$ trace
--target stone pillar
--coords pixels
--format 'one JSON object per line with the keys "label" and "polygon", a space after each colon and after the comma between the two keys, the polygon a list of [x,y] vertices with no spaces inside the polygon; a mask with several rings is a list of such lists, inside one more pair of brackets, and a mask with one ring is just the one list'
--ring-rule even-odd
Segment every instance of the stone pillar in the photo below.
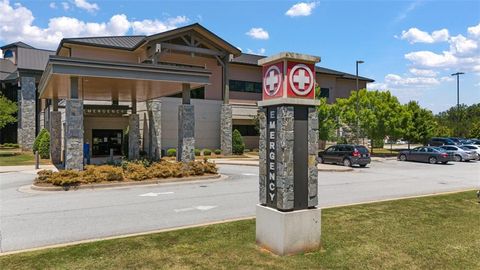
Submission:
{"label": "stone pillar", "polygon": [[139,119],[139,115],[137,114],[131,114],[129,117],[129,131],[128,136],[129,144],[128,155],[128,159],[130,160],[134,160],[139,159],[140,153],[140,136]]}
{"label": "stone pillar", "polygon": [[178,139],[177,160],[179,161],[186,162],[193,161],[195,158],[194,152],[195,148],[195,144],[194,131],[195,127],[194,110],[194,106],[189,104],[183,104],[178,106]]}
{"label": "stone pillar", "polygon": [[36,96],[35,77],[21,77],[20,80],[21,87],[19,93],[19,113],[18,115],[20,120],[18,123],[18,132],[17,137],[18,142],[23,150],[32,150],[33,145],[36,135]]}
{"label": "stone pillar", "polygon": [[52,111],[48,114],[50,114],[49,120],[50,140],[50,152],[51,160],[53,164],[60,164],[61,162],[61,124],[62,126],[61,119],[61,112],[57,111]]}
{"label": "stone pillar", "polygon": [[277,146],[276,150],[277,172],[277,196],[276,205],[277,209],[285,211],[294,210],[294,131],[294,106],[279,106],[277,109],[277,120],[276,124],[277,130]]}
{"label": "stone pillar", "polygon": [[315,107],[310,107],[308,110],[308,208],[316,207],[318,204],[318,169],[317,167],[318,163],[317,156],[318,158],[319,124],[318,113]]}
{"label": "stone pillar", "polygon": [[231,155],[232,153],[232,106],[228,104],[223,104],[221,108],[220,121],[221,150],[224,156],[225,155]]}
{"label": "stone pillar", "polygon": [[83,170],[83,146],[84,140],[83,117],[83,100],[75,99],[67,99],[65,105],[65,169]]}
{"label": "stone pillar", "polygon": [[147,102],[147,106],[149,118],[149,132],[150,130],[149,137],[149,156],[153,159],[158,161],[161,157],[162,142],[161,129],[162,131],[161,122],[161,99],[155,99]]}
{"label": "stone pillar", "polygon": [[267,157],[267,125],[266,114],[267,110],[261,107],[258,111],[259,127],[259,203],[266,206],[267,200],[267,161],[266,163]]}

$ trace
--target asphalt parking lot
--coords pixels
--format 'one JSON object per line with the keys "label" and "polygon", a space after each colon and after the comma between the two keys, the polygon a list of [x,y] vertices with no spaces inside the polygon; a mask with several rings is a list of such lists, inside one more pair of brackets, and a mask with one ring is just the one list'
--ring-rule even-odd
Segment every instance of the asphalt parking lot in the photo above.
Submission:
{"label": "asphalt parking lot", "polygon": [[[220,173],[229,177],[221,181],[183,183],[98,190],[82,190],[63,192],[42,192],[26,191],[25,186],[31,184],[35,176],[32,172],[12,172],[0,174],[0,252],[10,251],[90,239],[128,234],[245,217],[255,216],[255,206],[258,202],[258,166],[220,165]],[[383,159],[379,161],[374,161],[366,168],[357,168],[348,172],[319,172],[319,207],[326,207],[419,195],[480,188],[480,162],[472,162],[452,163],[448,165],[417,163]]]}

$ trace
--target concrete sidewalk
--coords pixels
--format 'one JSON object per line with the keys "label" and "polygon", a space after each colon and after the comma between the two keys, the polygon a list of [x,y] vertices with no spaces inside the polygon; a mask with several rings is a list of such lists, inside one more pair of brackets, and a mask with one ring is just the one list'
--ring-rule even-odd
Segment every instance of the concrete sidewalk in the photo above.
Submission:
{"label": "concrete sidewalk", "polygon": [[3,173],[19,172],[36,174],[38,171],[43,170],[47,170],[58,171],[56,167],[53,165],[40,165],[38,170],[35,169],[35,165],[22,165],[18,166],[0,166],[0,174]]}

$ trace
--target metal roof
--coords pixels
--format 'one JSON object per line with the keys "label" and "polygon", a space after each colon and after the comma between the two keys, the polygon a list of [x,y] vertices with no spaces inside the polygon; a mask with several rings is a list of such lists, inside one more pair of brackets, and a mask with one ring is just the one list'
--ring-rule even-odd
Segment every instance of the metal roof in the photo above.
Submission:
{"label": "metal roof", "polygon": [[[242,53],[241,55],[232,59],[231,63],[242,64],[257,66],[258,66],[258,60],[267,57],[265,56],[252,54]],[[356,76],[351,74],[335,70],[317,66],[315,66],[315,69],[317,73],[332,75],[340,77],[347,79],[356,79]],[[359,80],[364,80],[370,82],[374,82],[374,80],[366,77],[359,76]]]}
{"label": "metal roof", "polygon": [[8,80],[12,80],[17,78],[18,76],[17,68],[14,63],[7,59],[0,59],[0,81]]}
{"label": "metal roof", "polygon": [[44,71],[50,55],[55,55],[55,51],[51,51],[45,50],[18,47],[17,52],[17,68],[19,69]]}
{"label": "metal roof", "polygon": [[146,36],[142,35],[138,35],[136,36],[117,36],[95,37],[73,38],[66,38],[62,40],[62,43],[71,43],[89,45],[93,45],[101,47],[112,48],[133,50],[134,49],[143,42]]}
{"label": "metal roof", "polygon": [[18,47],[34,49],[35,48],[23,42],[19,41],[17,42],[11,43],[3,46],[1,47],[0,48],[0,49],[5,50],[3,49],[14,47]]}

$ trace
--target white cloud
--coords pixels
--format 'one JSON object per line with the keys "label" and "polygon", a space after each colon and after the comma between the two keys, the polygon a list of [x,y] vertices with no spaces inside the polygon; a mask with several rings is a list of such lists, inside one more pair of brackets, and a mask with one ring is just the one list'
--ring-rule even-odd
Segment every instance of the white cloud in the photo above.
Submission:
{"label": "white cloud", "polygon": [[90,3],[86,0],[74,0],[74,5],[79,8],[85,10],[89,12],[95,12],[99,10],[99,6],[95,3]]}
{"label": "white cloud", "polygon": [[9,0],[0,0],[0,9],[3,13],[0,17],[0,40],[5,43],[9,43],[18,41],[22,41],[36,47],[43,48],[55,49],[62,38],[67,37],[97,36],[120,35],[125,35],[131,31],[136,34],[147,34],[156,33],[175,28],[189,20],[183,16],[174,17],[163,21],[155,20],[129,21],[126,15],[122,14],[113,15],[107,22],[86,22],[76,18],[63,16],[50,18],[47,26],[43,28],[35,25],[32,11],[20,4],[11,6]]}
{"label": "white cloud", "polygon": [[452,53],[448,52],[443,52],[442,54],[438,54],[430,51],[415,51],[417,52],[412,52],[405,54],[405,58],[413,63],[414,65],[422,67],[431,68],[446,67],[453,66],[459,61]]}
{"label": "white cloud", "polygon": [[395,19],[394,18],[394,22],[399,22],[405,19],[409,13],[416,9],[421,3],[422,2],[418,0],[409,4],[409,5],[406,9],[399,13]]}
{"label": "white cloud", "polygon": [[424,69],[410,68],[409,71],[412,74],[416,76],[429,77],[435,77],[437,74],[437,72],[432,70]]}
{"label": "white cloud", "polygon": [[476,38],[480,38],[480,22],[478,25],[470,27],[467,28],[468,32],[472,37]]}
{"label": "white cloud", "polygon": [[165,21],[160,21],[156,19],[154,20],[147,19],[140,21],[135,21],[131,23],[133,30],[133,34],[144,34],[149,35],[169,30],[176,28],[181,24],[188,22],[190,20],[185,16],[179,16],[170,18]]}
{"label": "white cloud", "polygon": [[313,10],[317,5],[317,2],[308,2],[310,3],[305,2],[301,2],[294,5],[288,10],[286,11],[285,15],[292,17],[303,16],[310,16]]}
{"label": "white cloud", "polygon": [[71,7],[70,6],[68,2],[62,2],[61,4],[63,9],[66,11],[70,10]]}
{"label": "white cloud", "polygon": [[57,9],[56,3],[54,2],[50,2],[49,5],[49,7],[53,9]]}
{"label": "white cloud", "polygon": [[442,42],[447,41],[449,37],[449,33],[447,29],[443,29],[435,31],[433,31],[432,34],[427,33],[429,32],[422,31],[417,28],[410,28],[410,29],[406,31],[402,31],[400,38],[404,40],[408,40],[411,44],[416,43],[431,43]]}
{"label": "white cloud", "polygon": [[269,33],[265,30],[262,28],[252,28],[245,34],[255,39],[258,39],[265,40],[269,39]]}
{"label": "white cloud", "polygon": [[461,35],[457,35],[457,36],[451,38],[450,41],[450,51],[455,54],[460,55],[468,55],[474,52],[478,49],[478,45],[476,41],[469,39],[468,39]]}
{"label": "white cloud", "polygon": [[449,82],[454,81],[454,78],[451,76],[444,76],[440,78],[440,81],[443,82]]}
{"label": "white cloud", "polygon": [[266,49],[265,48],[261,48],[256,51],[252,50],[248,48],[247,49],[247,53],[252,54],[260,55],[264,55],[266,51]]}

